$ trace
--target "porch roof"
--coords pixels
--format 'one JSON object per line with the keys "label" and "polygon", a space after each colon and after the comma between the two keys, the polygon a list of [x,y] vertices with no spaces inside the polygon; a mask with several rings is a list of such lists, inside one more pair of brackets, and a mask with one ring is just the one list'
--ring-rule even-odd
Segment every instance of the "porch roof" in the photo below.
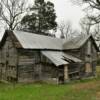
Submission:
{"label": "porch roof", "polygon": [[41,51],[44,56],[45,56],[50,60],[57,66],[69,64],[70,63],[69,60],[73,61],[74,62],[81,62],[83,61],[77,58],[72,56],[73,55],[66,54],[62,52],[58,51]]}

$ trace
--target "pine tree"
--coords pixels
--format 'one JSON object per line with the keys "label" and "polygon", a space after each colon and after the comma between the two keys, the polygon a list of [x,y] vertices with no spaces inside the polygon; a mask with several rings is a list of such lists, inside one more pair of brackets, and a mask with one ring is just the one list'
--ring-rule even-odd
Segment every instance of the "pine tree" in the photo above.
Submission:
{"label": "pine tree", "polygon": [[33,32],[35,32],[41,34],[43,33],[44,34],[50,30],[56,30],[57,25],[56,18],[56,14],[54,8],[54,4],[50,2],[51,1],[46,2],[43,0],[35,0],[35,4],[33,6],[30,10],[32,13],[33,14],[29,15],[28,14],[25,16],[23,18],[21,22],[21,23],[25,30],[26,29],[27,29]]}

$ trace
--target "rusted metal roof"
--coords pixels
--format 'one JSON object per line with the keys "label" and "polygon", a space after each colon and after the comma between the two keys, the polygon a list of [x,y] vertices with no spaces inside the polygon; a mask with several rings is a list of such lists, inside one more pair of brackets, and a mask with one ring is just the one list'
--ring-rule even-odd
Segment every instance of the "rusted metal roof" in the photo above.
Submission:
{"label": "rusted metal roof", "polygon": [[74,62],[81,62],[83,61],[71,55],[63,53],[64,52],[58,51],[41,51],[43,55],[44,55],[49,59],[57,66],[68,64],[70,63],[69,60],[73,61]]}

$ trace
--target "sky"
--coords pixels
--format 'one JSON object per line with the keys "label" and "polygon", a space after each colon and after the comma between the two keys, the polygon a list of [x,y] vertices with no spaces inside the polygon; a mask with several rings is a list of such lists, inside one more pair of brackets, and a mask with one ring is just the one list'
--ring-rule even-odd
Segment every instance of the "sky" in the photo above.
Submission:
{"label": "sky", "polygon": [[79,23],[80,19],[84,16],[84,13],[81,7],[82,6],[78,6],[71,3],[70,0],[49,0],[55,4],[55,8],[57,16],[57,21],[58,23],[64,20],[66,23],[66,21],[70,21],[75,29],[77,29],[78,28],[79,30]]}
{"label": "sky", "polygon": [[[60,23],[62,21],[66,21],[64,22],[70,21],[71,22],[74,29],[79,29],[79,23],[80,19],[84,16],[84,12],[83,12],[81,7],[79,6],[74,5],[69,1],[71,0],[47,0],[45,1],[50,1],[54,3],[55,7],[55,9],[57,17],[57,22]],[[0,34],[0,38],[1,38],[4,31],[4,29]],[[30,5],[33,1],[33,0],[28,0],[30,1]]]}

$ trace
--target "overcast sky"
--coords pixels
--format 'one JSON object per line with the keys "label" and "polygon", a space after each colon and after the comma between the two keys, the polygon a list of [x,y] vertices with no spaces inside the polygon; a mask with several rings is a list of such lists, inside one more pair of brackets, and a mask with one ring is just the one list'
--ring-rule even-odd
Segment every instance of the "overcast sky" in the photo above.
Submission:
{"label": "overcast sky", "polygon": [[74,5],[70,2],[69,1],[71,0],[49,0],[55,4],[55,8],[57,16],[57,21],[59,22],[63,20],[67,21],[71,21],[74,27],[75,28],[79,28],[79,24],[80,18],[82,18],[84,16],[84,12],[82,10],[81,6],[78,6]]}
{"label": "overcast sky", "polygon": [[[74,28],[75,29],[79,29],[79,25],[80,17],[81,19],[84,15],[84,12],[83,12],[81,7],[74,5],[70,2],[69,1],[71,0],[50,0],[50,1],[54,3],[57,16],[57,22],[66,21],[71,21]],[[0,35],[0,39],[2,35],[2,34],[1,32]],[[31,1],[33,2],[33,0],[28,0]],[[49,1],[49,0],[45,0],[48,1]]]}

